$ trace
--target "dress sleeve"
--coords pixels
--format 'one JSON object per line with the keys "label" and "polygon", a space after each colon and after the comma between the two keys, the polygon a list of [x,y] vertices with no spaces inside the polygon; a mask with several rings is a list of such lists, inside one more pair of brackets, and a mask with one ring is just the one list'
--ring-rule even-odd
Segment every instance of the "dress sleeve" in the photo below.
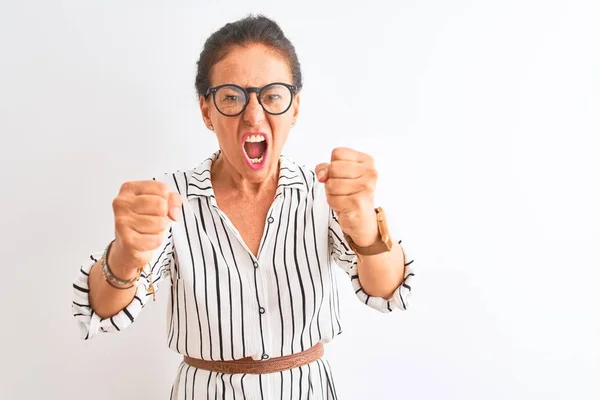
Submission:
{"label": "dress sleeve", "polygon": [[[345,238],[334,210],[330,210],[329,223],[329,254],[332,260],[348,274],[351,280],[352,285],[359,300],[372,308],[384,313],[390,312],[396,310],[407,310],[412,289],[412,281],[414,276],[413,267],[413,260],[405,262],[405,274],[404,279],[389,299],[379,297],[371,296],[365,292],[359,280],[357,269],[358,259],[355,253],[350,247]],[[404,252],[405,260],[409,260],[409,256]],[[403,241],[399,241],[400,247]]]}
{"label": "dress sleeve", "polygon": [[72,313],[76,320],[81,338],[86,340],[94,337],[99,333],[118,332],[130,326],[138,316],[147,303],[153,296],[148,291],[151,279],[156,293],[163,283],[170,275],[170,269],[173,259],[172,231],[170,229],[165,232],[165,237],[161,246],[155,252],[151,260],[144,269],[137,284],[137,291],[131,303],[115,315],[104,320],[94,312],[90,305],[89,298],[89,274],[92,267],[102,256],[102,252],[92,253],[87,261],[81,266],[76,278],[73,283],[73,296]]}

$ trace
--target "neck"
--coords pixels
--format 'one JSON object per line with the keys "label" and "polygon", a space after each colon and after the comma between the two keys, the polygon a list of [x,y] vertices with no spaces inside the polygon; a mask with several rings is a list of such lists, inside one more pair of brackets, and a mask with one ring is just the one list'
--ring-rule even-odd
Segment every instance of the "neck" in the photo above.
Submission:
{"label": "neck", "polygon": [[270,165],[269,170],[267,174],[267,178],[259,182],[252,182],[242,176],[225,156],[222,151],[221,154],[213,163],[211,169],[211,179],[213,187],[218,186],[224,189],[230,190],[244,196],[254,196],[271,192],[275,188],[277,187],[279,171],[279,162]]}

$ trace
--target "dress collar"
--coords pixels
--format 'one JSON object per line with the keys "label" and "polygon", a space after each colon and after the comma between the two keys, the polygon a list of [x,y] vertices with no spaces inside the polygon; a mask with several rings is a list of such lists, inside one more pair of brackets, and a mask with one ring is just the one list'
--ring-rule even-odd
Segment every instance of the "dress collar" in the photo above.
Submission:
{"label": "dress collar", "polygon": [[[187,187],[187,195],[188,199],[203,196],[215,198],[211,179],[211,169],[213,162],[217,160],[221,153],[219,149],[190,172]],[[279,159],[279,171],[277,192],[276,195],[283,193],[283,190],[287,188],[307,191],[307,178],[298,165],[282,154]]]}

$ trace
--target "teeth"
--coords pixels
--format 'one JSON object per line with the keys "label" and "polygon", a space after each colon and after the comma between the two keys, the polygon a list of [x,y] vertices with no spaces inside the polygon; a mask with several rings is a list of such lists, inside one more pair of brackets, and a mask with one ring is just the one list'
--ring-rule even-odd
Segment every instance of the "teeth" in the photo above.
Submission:
{"label": "teeth", "polygon": [[265,141],[265,137],[261,135],[250,135],[246,138],[246,142],[260,142]]}
{"label": "teeth", "polygon": [[254,159],[250,159],[250,162],[254,164],[256,164],[261,163],[264,157],[265,156],[261,156],[261,157],[257,159],[255,157]]}

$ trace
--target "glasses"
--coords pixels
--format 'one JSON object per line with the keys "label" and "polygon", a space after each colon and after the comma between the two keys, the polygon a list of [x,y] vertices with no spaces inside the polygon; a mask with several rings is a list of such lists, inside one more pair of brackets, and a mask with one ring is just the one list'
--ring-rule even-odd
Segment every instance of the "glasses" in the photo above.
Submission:
{"label": "glasses", "polygon": [[245,110],[249,102],[249,97],[250,93],[256,93],[259,104],[260,104],[266,113],[273,115],[280,115],[288,111],[293,101],[293,96],[297,91],[297,86],[276,82],[267,85],[261,88],[253,87],[244,88],[234,84],[227,84],[214,87],[208,89],[205,95],[207,97],[212,94],[214,103],[218,111],[223,115],[232,117],[242,114]]}

